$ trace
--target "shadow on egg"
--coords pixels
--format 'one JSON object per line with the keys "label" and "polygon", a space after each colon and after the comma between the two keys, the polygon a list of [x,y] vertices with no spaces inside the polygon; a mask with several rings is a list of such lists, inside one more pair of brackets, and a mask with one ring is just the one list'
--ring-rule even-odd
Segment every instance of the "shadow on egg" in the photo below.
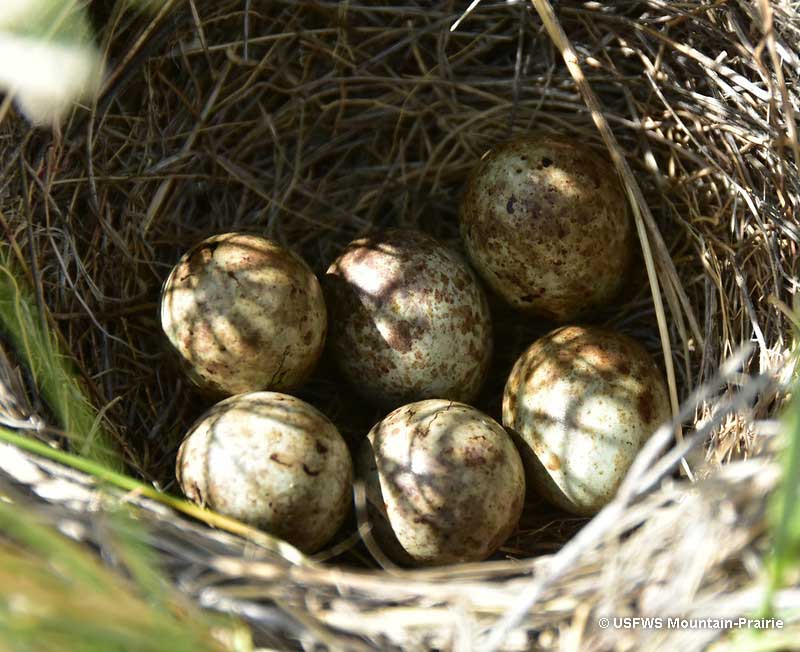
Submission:
{"label": "shadow on egg", "polygon": [[612,499],[636,454],[647,439],[670,415],[667,391],[656,365],[640,345],[628,337],[598,328],[564,327],[536,341],[519,359],[507,381],[503,404],[503,422],[513,432],[525,463],[529,488],[537,491],[557,506],[575,514],[592,515]]}
{"label": "shadow on egg", "polygon": [[314,274],[301,258],[273,242],[257,236],[233,233],[212,237],[198,244],[183,256],[163,285],[160,310],[162,326],[182,367],[195,385],[210,396],[219,397],[242,392],[263,389],[290,389],[300,384],[311,374],[323,348],[327,327],[327,315],[321,289]]}
{"label": "shadow on egg", "polygon": [[377,235],[352,242],[330,266],[323,283],[331,315],[330,345],[340,369],[355,390],[370,400],[386,407],[393,407],[410,401],[434,397],[470,400],[478,393],[488,369],[492,347],[491,325],[488,304],[478,281],[464,260],[429,236],[419,232],[391,229]]}
{"label": "shadow on egg", "polygon": [[[426,400],[400,408],[374,427],[359,452],[357,466],[360,475],[365,481],[369,515],[376,541],[391,559],[403,565],[423,566],[475,561],[488,557],[512,534],[518,523],[524,500],[524,473],[518,453],[503,428],[487,416],[466,405],[438,400]],[[447,421],[432,432],[433,423],[440,418]]]}
{"label": "shadow on egg", "polygon": [[176,476],[185,496],[194,502],[259,528],[291,543],[307,553],[315,551],[331,538],[347,516],[351,502],[352,464],[347,446],[335,427],[324,415],[308,404],[292,396],[271,392],[257,392],[232,397],[212,407],[192,426],[180,447],[176,465]]}

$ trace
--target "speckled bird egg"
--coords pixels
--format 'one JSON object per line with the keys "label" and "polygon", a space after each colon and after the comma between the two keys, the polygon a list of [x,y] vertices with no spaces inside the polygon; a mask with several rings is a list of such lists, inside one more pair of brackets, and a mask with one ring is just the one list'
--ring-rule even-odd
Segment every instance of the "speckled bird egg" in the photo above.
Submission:
{"label": "speckled bird egg", "polygon": [[372,532],[383,551],[400,563],[415,565],[438,565],[482,560],[492,554],[515,531],[524,502],[525,481],[522,463],[510,436],[498,423],[476,409],[461,403],[432,399],[414,403],[398,408],[373,427],[359,453],[357,464],[359,475],[364,479],[373,527]]}
{"label": "speckled bird egg", "polygon": [[503,400],[503,424],[518,435],[529,488],[534,488],[551,502],[571,513],[592,515],[611,500],[637,453],[655,429],[671,416],[667,391],[659,369],[641,345],[629,337],[596,327],[569,326],[558,329],[534,342],[518,359],[506,384]]}
{"label": "speckled bird egg", "polygon": [[313,272],[299,256],[270,240],[252,235],[229,233],[209,238],[186,253],[172,271],[163,288],[161,300],[161,321],[163,330],[178,353],[191,378],[198,386],[215,395],[227,395],[264,389],[288,390],[301,384],[312,372],[324,346],[327,324],[327,313],[321,288]]}
{"label": "speckled bird egg", "polygon": [[492,352],[491,320],[485,295],[478,281],[461,256],[422,232],[394,229],[375,236],[356,240],[330,265],[324,283],[327,298],[331,311],[331,347],[342,373],[361,394],[383,405],[394,406],[410,401],[434,397],[468,401],[476,396],[485,377]]}
{"label": "speckled bird egg", "polygon": [[352,490],[352,464],[347,446],[334,425],[317,409],[295,397],[275,392],[255,392],[231,397],[217,404],[197,421],[185,438],[179,450],[176,471],[178,481],[185,495],[194,502],[264,530],[294,545],[305,552],[313,552],[326,543],[337,531],[350,509]]}
{"label": "speckled bird egg", "polygon": [[631,222],[627,212],[625,196],[612,165],[586,146],[575,141],[542,136],[524,138],[501,144],[484,156],[467,183],[460,214],[462,236],[470,258],[487,283],[510,305],[558,321],[566,321],[581,313],[603,306],[619,291],[633,251]]}

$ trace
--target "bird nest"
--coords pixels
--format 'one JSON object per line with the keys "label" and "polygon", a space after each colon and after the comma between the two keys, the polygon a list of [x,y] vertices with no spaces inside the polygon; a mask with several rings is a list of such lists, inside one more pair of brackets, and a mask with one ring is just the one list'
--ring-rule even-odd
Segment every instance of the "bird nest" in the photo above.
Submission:
{"label": "bird nest", "polygon": [[[170,1],[150,14],[122,12],[111,2],[91,7],[110,68],[95,105],[78,109],[56,133],[33,130],[12,114],[0,126],[0,215],[8,244],[56,338],[71,354],[110,441],[122,451],[130,474],[160,491],[176,493],[174,469],[176,450],[189,425],[209,406],[173,364],[158,328],[159,287],[183,251],[211,234],[238,230],[259,232],[296,250],[321,274],[349,241],[382,226],[416,227],[458,247],[457,209],[465,178],[485,151],[500,141],[535,130],[589,143],[613,162],[625,185],[639,237],[638,259],[623,296],[592,319],[638,338],[662,363],[677,417],[652,437],[613,503],[592,521],[529,503],[517,532],[489,562],[416,572],[381,567],[361,541],[370,524],[354,517],[327,551],[308,559],[267,536],[219,522],[217,530],[177,513],[153,497],[126,496],[138,506],[150,544],[179,588],[206,607],[240,615],[252,628],[256,641],[270,648],[370,650],[699,649],[724,636],[723,626],[704,629],[601,628],[605,616],[731,617],[754,612],[761,602],[755,587],[763,565],[767,501],[781,475],[769,442],[790,372],[791,312],[798,270],[800,159],[794,114],[800,107],[800,18],[787,2],[568,2],[483,0],[464,16],[465,2],[281,1]],[[73,535],[103,549],[103,534],[91,525],[100,489],[90,477],[17,449],[0,461],[3,483],[14,482],[19,502],[52,522],[84,523]],[[56,447],[70,447],[49,424],[53,411],[32,374],[15,370],[20,354],[7,342],[3,375],[5,420]],[[382,414],[355,398],[324,356],[316,374],[297,394],[326,413],[353,447]],[[498,418],[503,383],[517,355],[552,325],[521,316],[492,299],[497,348],[478,407]]]}

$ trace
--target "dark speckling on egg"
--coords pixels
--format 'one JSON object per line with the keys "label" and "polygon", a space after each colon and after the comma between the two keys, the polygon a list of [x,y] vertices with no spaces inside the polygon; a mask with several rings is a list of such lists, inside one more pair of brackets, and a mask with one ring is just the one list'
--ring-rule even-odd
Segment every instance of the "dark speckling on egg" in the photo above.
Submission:
{"label": "dark speckling on egg", "polygon": [[383,550],[399,563],[407,565],[438,565],[482,560],[494,552],[515,530],[524,504],[525,480],[522,462],[510,436],[500,425],[474,408],[462,403],[432,399],[418,402],[398,408],[373,427],[361,448],[357,461],[359,476],[364,478],[374,535]]}
{"label": "dark speckling on egg", "polygon": [[603,305],[619,290],[633,250],[632,228],[623,191],[610,163],[586,146],[566,139],[549,136],[532,136],[501,144],[482,159],[467,183],[460,211],[462,236],[470,258],[489,286],[514,307],[563,322]]}
{"label": "dark speckling on egg", "polygon": [[333,536],[348,514],[351,505],[352,463],[347,446],[335,426],[314,407],[292,396],[271,392],[253,392],[232,397],[215,405],[194,424],[181,445],[176,466],[176,477],[186,497],[197,503],[267,531],[307,552],[315,551]]}
{"label": "dark speckling on egg", "polygon": [[468,401],[476,396],[485,377],[492,350],[491,321],[487,301],[478,280],[461,257],[429,236],[417,231],[393,229],[351,243],[329,267],[323,285],[331,315],[330,347],[342,373],[358,392],[379,404],[391,406],[431,397]]}
{"label": "dark speckling on egg", "polygon": [[240,233],[228,233],[214,236],[198,244],[183,256],[165,282],[161,297],[160,313],[162,327],[190,378],[209,394],[222,396],[263,389],[289,389],[297,387],[311,374],[323,349],[326,332],[327,312],[321,288],[311,269],[299,256],[268,239]]}
{"label": "dark speckling on egg", "polygon": [[507,381],[503,398],[503,424],[517,435],[529,486],[558,506],[577,514],[593,514],[610,501],[637,453],[654,430],[670,416],[667,389],[660,372],[645,349],[632,338],[602,328],[571,326],[555,330],[536,341],[519,357]]}

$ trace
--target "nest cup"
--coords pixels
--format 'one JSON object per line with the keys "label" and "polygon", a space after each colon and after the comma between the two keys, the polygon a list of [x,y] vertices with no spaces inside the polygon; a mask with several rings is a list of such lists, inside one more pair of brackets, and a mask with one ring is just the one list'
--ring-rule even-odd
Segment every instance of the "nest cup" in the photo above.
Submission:
{"label": "nest cup", "polygon": [[[92,7],[100,38],[108,45],[110,74],[95,107],[77,110],[56,135],[32,129],[12,114],[0,125],[0,207],[7,237],[29,256],[44,301],[110,431],[116,435],[133,475],[175,493],[174,463],[181,437],[209,404],[182,376],[159,333],[157,306],[160,286],[181,254],[206,237],[232,231],[262,234],[301,254],[319,277],[351,240],[391,226],[419,229],[460,250],[458,207],[465,181],[483,154],[499,142],[536,131],[587,144],[609,160],[608,175],[623,161],[631,172],[624,180],[645,246],[639,244],[621,295],[587,320],[633,336],[649,350],[667,376],[676,406],[716,375],[721,363],[745,342],[757,345],[744,364],[744,373],[777,376],[791,346],[790,321],[781,305],[791,305],[797,274],[798,147],[789,123],[798,104],[797,20],[788,5],[763,3],[557,3],[555,18],[577,54],[577,80],[531,3],[483,1],[451,32],[466,2],[212,2],[169,3],[157,14],[116,13],[109,2]],[[752,421],[773,418],[782,402],[770,391],[748,401],[749,413],[716,423],[701,453],[690,460],[693,475],[708,478],[682,503],[689,481],[678,475],[653,500],[627,509],[616,530],[584,552],[513,627],[499,649],[549,648],[581,617],[584,641],[606,649],[652,645],[642,632],[603,631],[577,612],[631,614],[671,605],[687,614],[703,598],[733,596],[756,580],[747,569],[729,570],[746,546],[763,547],[764,505],[775,474],[748,475],[731,461],[761,452]],[[255,565],[226,571],[229,587],[258,587],[254,600],[280,613],[279,626],[230,590],[229,610],[243,615],[260,637],[291,649],[317,641],[334,648],[356,641],[366,649],[456,649],[460,641],[480,641],[516,601],[532,574],[548,573],[549,559],[588,522],[529,500],[519,529],[493,559],[479,566],[403,574],[384,560],[383,570],[357,536],[355,515],[316,563],[304,559],[296,578],[278,549],[255,546],[255,561],[286,573],[278,584]],[[294,393],[331,418],[354,451],[384,411],[367,404],[343,382],[326,353],[312,378]],[[474,405],[499,420],[503,385],[519,353],[554,324],[515,312],[490,294],[496,344],[488,379]],[[717,396],[729,396],[736,387],[716,385],[683,424],[688,434],[711,418]],[[600,106],[595,116],[578,87],[588,85]],[[736,518],[721,519],[719,505],[727,499]],[[180,569],[189,559],[161,550]],[[156,530],[172,517],[165,513],[149,523]],[[187,590],[196,597],[202,582]]]}

